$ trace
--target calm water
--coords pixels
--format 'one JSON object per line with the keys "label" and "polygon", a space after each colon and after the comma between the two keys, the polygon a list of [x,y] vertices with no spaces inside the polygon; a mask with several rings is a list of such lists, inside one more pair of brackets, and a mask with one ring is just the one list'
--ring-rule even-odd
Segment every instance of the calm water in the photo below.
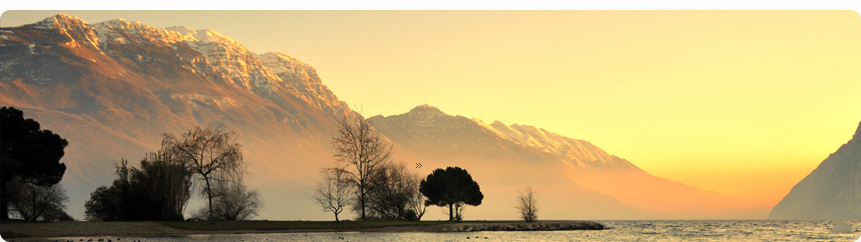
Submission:
{"label": "calm water", "polygon": [[[846,233],[837,233],[830,231],[836,221],[786,221],[752,220],[738,221],[734,220],[720,221],[705,220],[691,221],[641,221],[598,221],[613,228],[601,231],[512,231],[435,233],[413,232],[396,232],[390,233],[368,232],[285,233],[218,235],[199,235],[184,237],[159,237],[155,238],[123,237],[119,242],[136,241],[213,241],[217,242],[238,241],[350,241],[354,242],[365,241],[483,241],[856,241],[861,233],[861,221],[846,221],[854,228],[854,232]],[[67,238],[51,238],[46,241],[71,239],[75,241],[91,239],[88,237],[69,237]],[[14,240],[18,241],[37,241],[35,240]]]}

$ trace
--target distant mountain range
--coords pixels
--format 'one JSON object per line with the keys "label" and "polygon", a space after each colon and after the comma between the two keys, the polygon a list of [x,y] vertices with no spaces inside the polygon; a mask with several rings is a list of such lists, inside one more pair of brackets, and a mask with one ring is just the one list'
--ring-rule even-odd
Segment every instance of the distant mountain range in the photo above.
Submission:
{"label": "distant mountain range", "polygon": [[828,156],[819,166],[792,188],[790,192],[773,208],[768,217],[770,219],[861,219],[861,175],[857,175],[861,172],[861,123],[852,138],[835,152]]}
{"label": "distant mountain range", "polygon": [[[70,141],[63,161],[68,167],[63,183],[71,196],[69,210],[77,218],[83,218],[83,203],[97,186],[109,185],[114,176],[115,163],[124,158],[134,164],[147,153],[157,150],[163,133],[177,134],[194,125],[219,125],[239,132],[250,175],[246,180],[261,191],[265,204],[262,219],[328,220],[330,216],[312,203],[310,186],[319,178],[319,168],[332,162],[330,140],[337,130],[337,118],[359,116],[324,85],[313,67],[282,53],[254,54],[237,42],[212,30],[195,30],[185,27],[160,28],[120,19],[91,24],[74,17],[60,14],[30,25],[0,29],[0,104],[23,109],[26,115]],[[396,160],[410,164],[421,162],[423,167],[414,171],[423,176],[436,168],[459,166],[468,170],[481,185],[486,200],[481,206],[467,208],[466,219],[517,219],[513,209],[517,189],[532,184],[539,192],[542,219],[646,219],[764,218],[769,210],[766,206],[695,188],[649,174],[627,160],[611,155],[587,141],[573,139],[527,125],[507,125],[497,121],[488,124],[480,120],[448,115],[431,105],[421,105],[401,115],[372,117],[368,119],[395,146]],[[443,218],[432,208],[427,216]]]}

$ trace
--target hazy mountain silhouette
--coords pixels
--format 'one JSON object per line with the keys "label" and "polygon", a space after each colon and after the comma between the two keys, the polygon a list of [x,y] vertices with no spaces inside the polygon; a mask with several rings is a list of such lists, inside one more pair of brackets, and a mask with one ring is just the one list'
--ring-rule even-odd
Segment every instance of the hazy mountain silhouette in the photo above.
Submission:
{"label": "hazy mountain silhouette", "polygon": [[[330,140],[337,128],[337,118],[357,115],[322,83],[314,68],[282,53],[254,54],[237,42],[212,30],[193,30],[186,27],[159,28],[120,19],[91,24],[69,15],[58,15],[30,25],[0,29],[0,104],[24,110],[26,117],[32,118],[69,141],[63,161],[68,167],[63,182],[71,198],[68,205],[71,215],[82,219],[84,202],[97,186],[109,185],[114,177],[115,163],[125,158],[136,164],[145,154],[157,150],[164,132],[177,134],[195,125],[222,125],[239,133],[250,175],[245,178],[249,185],[260,190],[265,204],[262,219],[330,219],[312,202],[310,186],[319,178],[318,169],[332,162]],[[623,218],[760,218],[765,216],[765,208],[717,193],[704,191],[651,175],[626,160],[609,154],[587,141],[573,139],[527,125],[506,125],[498,121],[488,124],[478,120],[448,115],[426,104],[401,115],[370,118],[376,128],[394,143],[396,160],[409,163],[422,162],[423,167],[415,171],[424,176],[437,167],[460,166],[472,173],[486,196],[482,206],[467,208],[466,219],[515,219],[516,190],[527,184],[538,188],[542,219]],[[432,208],[427,215],[443,217]]]}
{"label": "hazy mountain silhouette", "polygon": [[[482,180],[505,187],[501,190],[485,192],[488,200],[497,196],[501,199],[513,201],[513,191],[517,186],[532,185],[542,192],[541,197],[554,195],[554,199],[543,199],[542,205],[547,211],[572,217],[605,218],[764,218],[769,208],[765,205],[748,202],[715,192],[701,190],[676,182],[651,175],[625,159],[609,154],[588,141],[573,139],[528,125],[506,125],[498,120],[488,124],[480,120],[448,115],[431,105],[421,105],[404,114],[385,117],[377,116],[369,118],[374,127],[394,142],[406,148],[424,165],[432,168],[455,165],[468,169],[477,181]],[[485,208],[479,207],[474,209],[478,211]]]}
{"label": "hazy mountain silhouette", "polygon": [[769,215],[768,219],[861,219],[861,179],[861,141],[861,123],[852,138],[835,152],[828,156],[819,166],[792,188],[788,194],[774,207]]}

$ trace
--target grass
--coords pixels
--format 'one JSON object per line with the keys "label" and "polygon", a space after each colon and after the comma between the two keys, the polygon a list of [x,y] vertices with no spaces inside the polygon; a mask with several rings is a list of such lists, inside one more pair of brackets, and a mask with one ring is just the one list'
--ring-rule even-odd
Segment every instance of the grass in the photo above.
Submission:
{"label": "grass", "polygon": [[[192,230],[296,230],[355,230],[381,228],[393,226],[422,226],[446,224],[453,224],[456,222],[446,221],[344,221],[340,222],[328,221],[216,221],[212,223],[204,221],[166,221],[161,223],[167,226],[181,229]],[[463,223],[505,223],[509,221],[464,221]]]}

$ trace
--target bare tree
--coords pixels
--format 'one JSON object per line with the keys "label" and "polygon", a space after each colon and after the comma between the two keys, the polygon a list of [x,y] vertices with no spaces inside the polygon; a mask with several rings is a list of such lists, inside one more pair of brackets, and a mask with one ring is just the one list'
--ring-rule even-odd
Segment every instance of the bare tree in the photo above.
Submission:
{"label": "bare tree", "polygon": [[408,205],[410,210],[412,210],[415,214],[415,220],[420,220],[427,211],[428,205],[426,197],[421,193],[419,189],[420,179],[417,174],[413,179],[415,180],[414,185],[412,191],[412,196]]}
{"label": "bare tree", "polygon": [[214,189],[217,181],[239,181],[243,172],[243,158],[240,144],[236,141],[238,134],[232,131],[226,131],[219,128],[214,129],[210,127],[203,128],[196,126],[179,137],[166,133],[162,142],[162,149],[174,153],[175,158],[183,162],[193,174],[197,175],[203,183],[203,193],[208,200],[209,216],[210,221],[214,221],[213,210],[213,198],[218,195]]}
{"label": "bare tree", "polygon": [[417,174],[411,173],[403,162],[392,162],[387,165],[379,175],[378,179],[374,179],[373,186],[369,195],[367,205],[374,213],[382,219],[393,220],[416,220],[418,211],[412,210],[415,203],[415,193],[419,193],[418,189],[420,181]]}
{"label": "bare tree", "polygon": [[519,205],[515,207],[519,210],[522,219],[523,219],[527,222],[533,222],[537,220],[537,200],[535,196],[537,192],[530,186],[526,186],[522,191],[518,191],[519,195],[518,194]]}
{"label": "bare tree", "polygon": [[10,201],[12,206],[12,210],[17,212],[22,218],[28,221],[35,221],[41,219],[47,221],[56,220],[57,213],[64,214],[65,202],[68,201],[68,197],[60,184],[56,184],[48,186],[37,186],[27,182],[23,182],[18,179],[14,179],[11,183],[19,182],[21,188],[18,199],[14,201]]}
{"label": "bare tree", "polygon": [[345,175],[342,169],[325,169],[321,171],[324,175],[324,179],[318,182],[314,188],[315,192],[313,199],[322,206],[325,212],[331,212],[334,214],[336,222],[340,222],[338,215],[345,210],[344,209],[352,204],[351,193],[353,192],[353,188],[347,180]]}
{"label": "bare tree", "polygon": [[[242,220],[248,220],[259,214],[259,209],[264,205],[260,199],[258,191],[254,189],[248,189],[244,184],[228,181],[217,181],[212,191],[217,194],[213,199],[212,216],[217,220],[227,220],[231,221]],[[198,214],[204,217],[210,214],[205,206]]]}
{"label": "bare tree", "polygon": [[374,184],[373,180],[382,172],[385,166],[389,163],[392,147],[385,142],[376,131],[371,128],[371,124],[359,116],[349,120],[345,117],[339,121],[340,126],[337,136],[333,137],[333,142],[334,158],[344,165],[334,169],[344,173],[346,176],[346,180],[356,188],[355,192],[358,205],[361,211],[361,220],[367,220],[366,212],[367,202],[367,197],[371,190]]}

